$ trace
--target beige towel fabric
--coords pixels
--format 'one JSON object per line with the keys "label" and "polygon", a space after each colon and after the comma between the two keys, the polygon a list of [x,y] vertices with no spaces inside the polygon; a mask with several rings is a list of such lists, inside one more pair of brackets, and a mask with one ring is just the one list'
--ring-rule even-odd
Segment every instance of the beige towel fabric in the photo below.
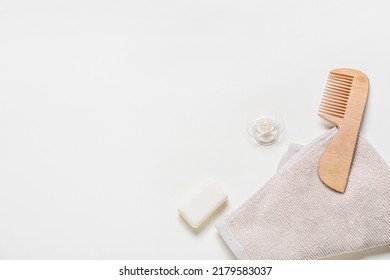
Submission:
{"label": "beige towel fabric", "polygon": [[282,164],[274,176],[244,204],[231,214],[221,219],[216,226],[224,240],[238,259],[318,259],[334,255],[355,252],[374,247],[390,244],[390,169],[380,156],[364,137],[359,136],[358,142],[346,192],[342,194],[333,191],[322,183],[317,174],[318,161],[330,140],[338,131],[334,128],[317,139],[307,146],[300,149],[296,145],[293,156]]}

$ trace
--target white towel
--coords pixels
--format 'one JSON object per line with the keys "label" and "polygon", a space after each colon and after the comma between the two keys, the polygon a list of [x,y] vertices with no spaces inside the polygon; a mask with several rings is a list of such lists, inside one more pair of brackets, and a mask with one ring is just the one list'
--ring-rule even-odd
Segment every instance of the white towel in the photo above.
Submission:
{"label": "white towel", "polygon": [[381,157],[369,143],[360,135],[358,141],[346,191],[343,195],[338,193],[323,185],[317,173],[318,162],[328,143],[338,131],[334,128],[307,146],[300,149],[297,145],[292,149],[294,154],[291,158],[287,157],[274,176],[257,192],[246,202],[231,214],[222,218],[216,226],[224,240],[238,259],[317,259],[335,255],[356,252],[371,248],[390,244],[390,169]]}

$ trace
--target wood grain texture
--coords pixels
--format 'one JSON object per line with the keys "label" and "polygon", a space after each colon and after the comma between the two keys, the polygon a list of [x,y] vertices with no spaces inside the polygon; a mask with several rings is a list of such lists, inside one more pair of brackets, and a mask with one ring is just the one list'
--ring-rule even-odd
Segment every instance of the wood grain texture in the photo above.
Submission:
{"label": "wood grain texture", "polygon": [[368,96],[369,82],[368,77],[360,71],[353,69],[341,68],[330,71],[328,82],[325,89],[319,111],[319,116],[335,124],[339,128],[338,132],[328,146],[319,161],[318,172],[320,178],[324,184],[336,191],[341,193],[345,192],[352,163],[357,139],[363,116],[366,102]]}

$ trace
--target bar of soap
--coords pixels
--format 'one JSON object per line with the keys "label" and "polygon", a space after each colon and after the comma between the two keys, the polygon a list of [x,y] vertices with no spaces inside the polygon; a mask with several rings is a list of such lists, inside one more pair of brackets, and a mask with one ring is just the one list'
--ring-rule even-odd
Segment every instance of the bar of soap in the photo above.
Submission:
{"label": "bar of soap", "polygon": [[221,183],[213,179],[209,179],[197,186],[193,193],[189,195],[185,201],[177,208],[181,216],[194,228],[199,227],[214,212],[226,201],[228,196],[226,192],[221,185]]}

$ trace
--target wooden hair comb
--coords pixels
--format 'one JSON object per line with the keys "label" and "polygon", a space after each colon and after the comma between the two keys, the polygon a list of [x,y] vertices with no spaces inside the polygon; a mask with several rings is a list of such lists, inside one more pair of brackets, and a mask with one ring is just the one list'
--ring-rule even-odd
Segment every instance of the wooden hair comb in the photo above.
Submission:
{"label": "wooden hair comb", "polygon": [[320,160],[318,168],[318,173],[323,183],[337,192],[344,193],[346,188],[356,144],[368,94],[369,84],[368,77],[360,71],[353,69],[341,68],[330,71],[327,84],[325,88],[319,111],[319,116],[329,121],[338,127],[338,131],[325,150]]}

